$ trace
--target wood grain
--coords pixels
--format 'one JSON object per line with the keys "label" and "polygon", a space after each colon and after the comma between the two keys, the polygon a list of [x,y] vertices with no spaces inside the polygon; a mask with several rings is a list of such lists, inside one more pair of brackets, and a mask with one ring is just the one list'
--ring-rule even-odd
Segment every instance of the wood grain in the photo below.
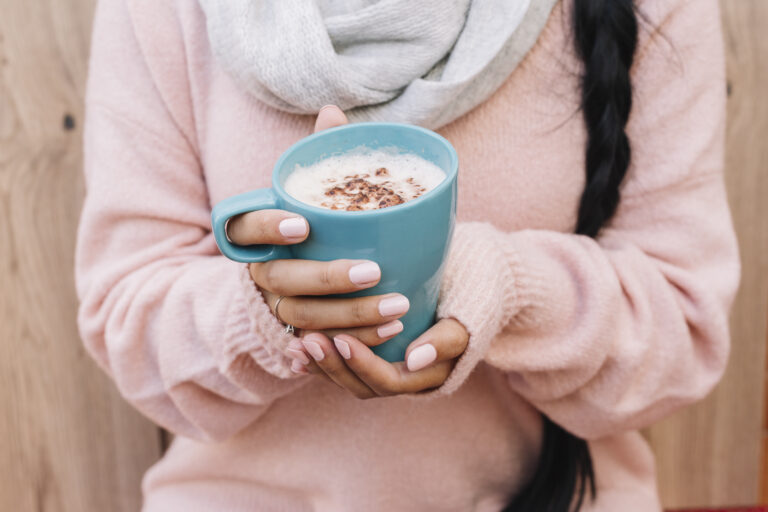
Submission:
{"label": "wood grain", "polygon": [[137,511],[140,507],[140,476],[159,455],[158,430],[127,406],[114,391],[114,387],[84,352],[75,326],[76,302],[72,275],[75,231],[83,195],[81,172],[81,125],[90,29],[95,1],[91,0],[0,0],[0,239],[0,401],[3,407],[0,424],[0,511]]}
{"label": "wood grain", "polygon": [[761,428],[766,349],[766,313],[768,306],[768,96],[768,41],[763,35],[768,22],[768,0],[721,0],[728,64],[729,86],[727,152],[727,187],[740,244],[743,269],[743,282],[732,313],[732,352],[728,369],[722,382],[708,399],[654,427],[649,435],[658,458],[659,483],[665,505],[672,507],[746,505],[758,502]]}
{"label": "wood grain", "polygon": [[[76,303],[72,273],[75,230],[83,194],[80,170],[82,107],[91,19],[95,0],[0,0],[0,319],[0,399],[4,412],[0,421],[0,511],[137,511],[140,506],[139,480],[147,466],[159,457],[163,436],[124,403],[81,348],[75,325]],[[720,0],[724,11],[730,87],[728,143],[728,187],[742,250],[744,281],[732,315],[733,351],[728,373],[714,394],[703,403],[656,426],[648,433],[658,457],[660,486],[666,506],[679,507],[749,504],[757,502],[768,292],[768,42],[761,34],[768,23],[768,0]]]}

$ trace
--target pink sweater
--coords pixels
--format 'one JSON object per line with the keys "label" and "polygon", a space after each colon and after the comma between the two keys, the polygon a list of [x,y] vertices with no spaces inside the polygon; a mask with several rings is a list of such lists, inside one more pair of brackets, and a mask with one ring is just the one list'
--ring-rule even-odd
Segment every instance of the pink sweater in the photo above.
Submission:
{"label": "pink sweater", "polygon": [[723,186],[724,68],[717,0],[643,0],[640,8],[664,35],[653,36],[644,24],[635,68],[636,102],[629,130],[635,149],[619,212],[598,240],[571,234],[584,179],[585,130],[578,109],[578,60],[573,53],[566,6],[558,5],[533,52],[488,102],[440,131],[456,146],[461,160],[458,225],[443,287],[438,314],[459,319],[471,333],[469,347],[444,386],[425,394],[362,401],[316,377],[293,375],[284,351],[289,340],[240,265],[219,255],[210,230],[210,205],[229,196],[269,184],[272,164],[287,147],[310,132],[314,118],[277,112],[244,93],[217,66],[210,53],[204,19],[196,1],[101,0],[97,13],[87,101],[86,159],[87,193],[79,234],[76,275],[81,305],[79,322],[85,346],[130,403],[155,422],[177,434],[168,454],[145,475],[145,511],[497,511],[534,471],[541,441],[541,412],[589,442],[597,470],[598,498],[586,511],[658,511],[653,457],[637,430],[704,396],[722,376],[729,348],[727,312],[737,286],[740,264]]}

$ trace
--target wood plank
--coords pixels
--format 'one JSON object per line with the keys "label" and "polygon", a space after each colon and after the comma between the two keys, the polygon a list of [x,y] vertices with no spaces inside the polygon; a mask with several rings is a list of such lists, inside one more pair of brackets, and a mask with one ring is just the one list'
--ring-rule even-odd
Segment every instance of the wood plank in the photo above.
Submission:
{"label": "wood plank", "polygon": [[94,0],[0,0],[0,223],[0,398],[5,412],[0,416],[0,463],[3,469],[0,481],[0,511],[135,511],[140,509],[140,478],[147,467],[160,456],[158,429],[135,413],[114,391],[114,387],[82,349],[75,323],[77,305],[73,279],[75,232],[84,191],[81,176],[81,146],[84,88]]}
{"label": "wood plank", "polygon": [[758,503],[761,429],[766,350],[766,313],[768,307],[768,142],[768,40],[762,34],[768,24],[768,0],[721,0],[727,52],[729,86],[727,152],[727,182],[729,197],[740,242],[743,271],[742,285],[733,310],[731,325],[733,343],[729,367],[722,382],[708,399],[652,428],[649,435],[658,458],[660,487],[665,505],[671,507],[745,505]]}

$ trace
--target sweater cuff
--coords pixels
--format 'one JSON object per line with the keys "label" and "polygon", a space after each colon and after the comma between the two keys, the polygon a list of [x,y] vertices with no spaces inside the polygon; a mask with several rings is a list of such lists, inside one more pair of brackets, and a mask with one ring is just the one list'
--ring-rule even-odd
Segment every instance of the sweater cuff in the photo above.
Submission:
{"label": "sweater cuff", "polygon": [[224,344],[224,358],[220,370],[234,380],[247,379],[247,376],[232,375],[239,368],[246,368],[250,365],[242,365],[242,357],[246,355],[261,368],[273,375],[282,378],[294,378],[298,376],[290,370],[291,359],[285,353],[288,343],[296,337],[285,332],[285,326],[281,324],[273,314],[251,277],[246,264],[241,266],[238,277],[240,288],[233,300],[225,329]]}
{"label": "sweater cuff", "polygon": [[487,223],[459,223],[456,228],[444,273],[437,312],[438,319],[452,318],[460,322],[468,332],[470,336],[467,348],[458,360],[453,370],[443,385],[436,389],[416,396],[431,396],[448,395],[460,387],[487,353],[492,341],[501,331],[532,299],[542,278],[530,269],[525,269],[518,254],[504,243],[506,235]]}

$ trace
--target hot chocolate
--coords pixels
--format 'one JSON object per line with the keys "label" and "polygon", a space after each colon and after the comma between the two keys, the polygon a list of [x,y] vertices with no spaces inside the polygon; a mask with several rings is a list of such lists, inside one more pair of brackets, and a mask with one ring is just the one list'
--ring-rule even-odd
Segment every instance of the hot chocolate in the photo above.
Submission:
{"label": "hot chocolate", "polygon": [[384,150],[360,150],[341,155],[327,158],[306,167],[298,166],[286,179],[284,186],[287,193],[298,200],[311,205],[333,210],[360,211],[378,209],[398,205],[417,198],[429,192],[445,179],[445,173],[434,164],[416,155],[391,152]]}

